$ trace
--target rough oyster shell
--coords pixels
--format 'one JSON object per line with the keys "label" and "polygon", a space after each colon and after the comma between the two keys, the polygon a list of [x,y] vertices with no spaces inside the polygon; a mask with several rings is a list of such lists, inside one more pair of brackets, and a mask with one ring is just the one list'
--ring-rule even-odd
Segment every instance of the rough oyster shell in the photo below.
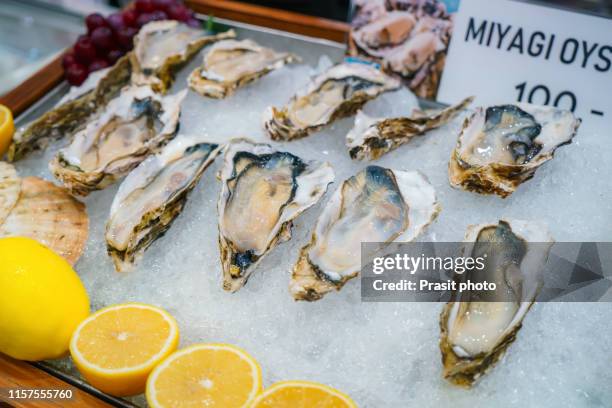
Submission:
{"label": "rough oyster shell", "polygon": [[499,360],[516,337],[524,318],[537,296],[543,284],[543,267],[547,260],[549,251],[554,242],[552,237],[544,226],[536,223],[516,220],[500,220],[498,224],[483,224],[468,227],[465,239],[468,244],[465,249],[464,256],[486,257],[486,268],[481,271],[475,269],[459,275],[459,279],[464,280],[495,282],[497,287],[494,293],[453,292],[450,302],[445,305],[440,317],[441,338],[440,343],[444,377],[456,385],[469,387]]}
{"label": "rough oyster shell", "polygon": [[329,163],[307,162],[287,152],[280,152],[265,144],[254,144],[245,140],[239,140],[228,145],[220,175],[222,187],[218,204],[219,224],[219,241],[224,279],[223,286],[225,290],[234,292],[245,284],[250,275],[264,256],[279,243],[290,239],[292,221],[304,211],[319,201],[334,178],[333,171]]}
{"label": "rough oyster shell", "polygon": [[18,177],[16,169],[11,164],[0,161],[0,226],[2,224],[16,204],[19,198],[21,187],[21,179]]}
{"label": "rough oyster shell", "polygon": [[73,266],[78,260],[83,252],[87,239],[89,222],[85,205],[72,197],[66,189],[59,187],[48,181],[34,177],[27,177],[22,179],[20,196],[16,204],[8,216],[0,226],[0,237],[21,236],[35,239],[66,259]]}
{"label": "rough oyster shell", "polygon": [[50,141],[71,135],[86,125],[87,120],[92,117],[112,99],[117,96],[122,88],[129,83],[131,72],[129,57],[126,55],[117,61],[114,66],[103,72],[92,74],[84,84],[71,90],[60,102],[57,106],[47,112],[31,123],[27,127],[16,132],[7,154],[8,160],[13,162],[21,159],[31,152],[37,150],[44,149]]}
{"label": "rough oyster shell", "polygon": [[414,114],[409,117],[405,117],[378,119],[369,117],[361,111],[357,114],[354,127],[347,135],[346,142],[351,158],[359,160],[374,160],[408,142],[413,138],[424,134],[449,122],[472,102],[473,96],[465,99],[458,104],[432,113],[424,113]]}
{"label": "rough oyster shell", "polygon": [[236,89],[254,81],[272,71],[280,68],[286,64],[297,61],[297,57],[289,53],[279,53],[269,48],[264,47],[251,40],[247,39],[242,41],[230,40],[221,41],[213,45],[205,55],[203,65],[197,68],[190,74],[188,81],[190,88],[202,95],[214,98],[223,98],[233,93]]}
{"label": "rough oyster shell", "polygon": [[59,151],[50,164],[50,171],[74,194],[85,195],[94,190],[103,189],[128,173],[149,155],[174,137],[178,129],[181,102],[188,91],[182,91],[175,95],[161,96],[146,86],[125,88],[119,96],[110,102],[103,113],[94,121],[88,124],[86,128],[78,132],[69,146]]}
{"label": "rough oyster shell", "polygon": [[451,186],[483,194],[496,194],[504,198],[513,193],[520,184],[534,176],[536,169],[545,162],[553,158],[555,150],[560,146],[571,143],[581,122],[571,112],[548,107],[525,104],[516,104],[477,108],[474,114],[465,121],[449,163],[449,179]]}
{"label": "rough oyster shell", "polygon": [[[369,166],[345,181],[333,194],[317,221],[310,243],[302,248],[297,262],[294,267],[289,289],[295,299],[312,301],[320,299],[328,292],[341,289],[347,281],[357,276],[361,268],[361,242],[383,243],[377,250],[383,250],[387,244],[395,241],[408,242],[414,240],[437,216],[441,208],[436,200],[435,191],[423,175],[417,172],[393,170],[377,166]],[[363,258],[368,259],[376,254],[366,254]]]}
{"label": "rough oyster shell", "polygon": [[354,114],[363,104],[384,92],[398,89],[400,85],[399,81],[386,75],[371,65],[357,62],[346,62],[334,66],[315,77],[309,86],[297,93],[281,111],[271,106],[264,115],[264,126],[272,139],[277,140],[290,140],[303,137],[340,118]]}
{"label": "rough oyster shell", "polygon": [[173,20],[151,22],[142,27],[139,32],[134,38],[134,49],[131,55],[131,59],[133,71],[132,76],[132,83],[139,85],[149,85],[157,92],[165,93],[173,82],[175,71],[183,65],[207,44],[224,39],[234,38],[236,34],[233,30],[209,36],[206,31],[188,26]]}
{"label": "rough oyster shell", "polygon": [[108,252],[119,272],[129,270],[153,242],[167,231],[176,217],[180,214],[186,202],[188,195],[198,182],[205,169],[210,165],[218,153],[219,145],[199,142],[189,137],[179,135],[167,145],[157,154],[146,159],[128,175],[122,183],[114,199],[106,227],[106,240]]}

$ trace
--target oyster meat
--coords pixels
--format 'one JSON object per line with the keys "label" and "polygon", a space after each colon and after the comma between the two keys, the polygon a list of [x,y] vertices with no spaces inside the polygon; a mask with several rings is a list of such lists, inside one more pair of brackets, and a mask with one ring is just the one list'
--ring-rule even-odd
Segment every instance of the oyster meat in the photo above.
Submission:
{"label": "oyster meat", "polygon": [[18,177],[16,169],[11,164],[0,161],[0,226],[10,213],[18,201],[21,189],[21,179]]}
{"label": "oyster meat", "polygon": [[91,191],[103,189],[128,173],[148,156],[175,136],[178,129],[181,102],[188,91],[182,91],[175,95],[162,96],[152,91],[150,87],[127,87],[117,98],[110,102],[102,114],[75,135],[71,144],[58,152],[50,164],[51,171],[73,194],[86,195]]}
{"label": "oyster meat", "polygon": [[373,12],[371,1],[357,1],[349,39],[348,54],[355,56],[362,56],[377,61],[388,71],[400,75],[414,92],[422,98],[434,99],[444,65],[446,52],[449,43],[453,25],[452,18],[442,1],[434,0],[412,0],[408,1],[385,1]]}
{"label": "oyster meat", "polygon": [[0,223],[0,238],[15,236],[29,237],[43,244],[64,258],[73,265],[77,262],[84,250],[88,235],[89,221],[85,205],[74,198],[66,189],[59,187],[48,181],[35,177],[27,177],[21,180],[21,186],[19,198],[5,220]]}
{"label": "oyster meat", "polygon": [[254,144],[245,140],[239,140],[231,143],[227,148],[220,176],[222,183],[222,187],[218,204],[219,224],[219,241],[223,274],[223,286],[225,290],[234,292],[244,285],[256,266],[267,253],[279,243],[290,239],[292,221],[304,211],[319,201],[334,178],[331,164],[312,161],[307,162],[287,152],[278,151],[266,144]]}
{"label": "oyster meat", "polygon": [[24,128],[17,131],[9,148],[7,156],[10,161],[18,161],[33,151],[44,149],[50,141],[73,135],[78,130],[84,127],[89,119],[93,117],[114,98],[118,95],[121,89],[130,82],[131,69],[128,55],[124,56],[112,67],[92,74],[80,87],[73,88],[57,105]]}
{"label": "oyster meat", "polygon": [[163,148],[158,154],[150,156],[131,172],[122,183],[114,199],[106,227],[106,240],[108,252],[119,272],[129,270],[153,242],[167,231],[176,217],[181,213],[190,192],[196,185],[205,170],[218,154],[219,146],[215,144],[204,143],[180,134]]}
{"label": "oyster meat", "polygon": [[400,85],[399,81],[386,75],[373,66],[359,62],[345,62],[334,66],[315,77],[307,87],[296,94],[283,109],[277,109],[271,106],[266,112],[264,118],[264,126],[272,139],[277,140],[290,140],[303,137],[340,118],[352,115],[369,100],[373,99],[384,92],[398,89]]}
{"label": "oyster meat", "polygon": [[205,55],[203,65],[197,68],[190,74],[188,81],[190,88],[204,96],[215,98],[223,98],[229,95],[238,88],[252,82],[274,70],[278,69],[288,63],[294,62],[298,59],[290,53],[280,53],[268,48],[264,47],[251,40],[247,39],[242,41],[232,40],[224,40],[213,45]]}
{"label": "oyster meat", "polygon": [[556,149],[560,146],[571,143],[581,122],[571,112],[551,107],[539,106],[527,104],[493,106],[486,108],[477,108],[471,117],[465,120],[455,148],[451,155],[449,166],[449,179],[451,186],[483,194],[496,194],[504,198],[513,193],[520,184],[534,176],[536,170],[544,163],[552,158]]}
{"label": "oyster meat", "polygon": [[142,27],[139,32],[134,38],[134,49],[131,54],[132,70],[132,82],[137,85],[149,85],[157,92],[165,93],[173,82],[175,72],[207,44],[224,39],[235,38],[234,30],[212,35],[201,29],[193,28],[174,20],[164,20],[151,22]]}
{"label": "oyster meat", "polygon": [[[434,190],[424,176],[417,172],[393,170],[377,166],[369,166],[347,180],[335,191],[318,219],[309,244],[302,248],[297,262],[294,267],[289,288],[294,299],[313,301],[319,299],[332,290],[340,290],[347,281],[357,276],[361,268],[361,242],[381,242],[376,252],[383,250],[388,243],[395,242],[408,242],[414,240],[436,217],[440,210]],[[364,254],[364,259],[369,259],[376,254]]]}
{"label": "oyster meat", "polygon": [[472,269],[456,275],[459,281],[486,282],[497,284],[495,291],[453,291],[450,302],[445,305],[440,317],[441,338],[440,343],[444,377],[455,385],[469,387],[496,364],[516,337],[526,314],[535,300],[543,284],[543,268],[547,261],[549,250],[555,241],[544,226],[536,223],[516,220],[501,220],[496,224],[482,224],[469,227],[465,239],[464,256],[485,257],[485,266],[482,270]]}
{"label": "oyster meat", "polygon": [[429,131],[444,125],[449,122],[472,102],[473,96],[465,99],[458,104],[438,111],[425,113],[421,112],[415,113],[408,117],[389,118],[379,119],[369,117],[361,111],[357,114],[354,127],[347,135],[346,142],[351,158],[359,160],[374,160],[408,142],[414,137],[423,135]]}

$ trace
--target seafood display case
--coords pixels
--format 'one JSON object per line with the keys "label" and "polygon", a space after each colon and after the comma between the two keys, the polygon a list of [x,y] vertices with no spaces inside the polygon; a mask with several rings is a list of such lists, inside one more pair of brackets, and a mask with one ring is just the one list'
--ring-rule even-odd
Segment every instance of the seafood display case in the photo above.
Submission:
{"label": "seafood display case", "polygon": [[[66,200],[70,209],[57,214],[44,232],[56,251],[74,265],[90,296],[93,311],[122,302],[142,302],[162,307],[179,321],[182,346],[199,342],[232,343],[248,351],[262,364],[266,386],[279,380],[301,378],[327,384],[348,393],[358,407],[448,406],[553,407],[600,407],[612,402],[612,332],[606,322],[612,315],[607,303],[534,303],[542,285],[539,273],[555,241],[609,242],[612,223],[612,191],[604,175],[612,171],[611,148],[603,134],[581,134],[579,120],[570,111],[519,104],[474,108],[472,94],[448,107],[429,100],[437,87],[448,40],[450,17],[440,11],[437,22],[425,17],[422,22],[440,28],[427,65],[408,75],[383,73],[379,68],[401,63],[398,51],[379,53],[382,63],[364,59],[362,50],[372,48],[377,32],[362,20],[348,47],[343,44],[220,18],[209,19],[208,31],[171,21],[150,21],[134,36],[134,49],[107,68],[93,73],[77,88],[61,82],[15,119],[17,131],[7,155],[22,181],[21,197],[47,191],[48,200]],[[378,251],[393,242],[458,242],[466,240],[474,254],[490,243],[505,251],[495,268],[516,268],[513,280],[498,277],[507,294],[503,301],[490,303],[454,298],[449,303],[363,302],[359,278],[365,241],[381,243]],[[70,358],[36,363],[41,368],[117,406],[147,407],[144,396],[119,398],[105,394],[83,379]],[[0,227],[0,236],[43,233],[23,204],[21,218],[10,213]],[[387,19],[422,27],[394,11]],[[61,185],[61,193],[41,183]],[[424,71],[435,73],[422,83]]]}

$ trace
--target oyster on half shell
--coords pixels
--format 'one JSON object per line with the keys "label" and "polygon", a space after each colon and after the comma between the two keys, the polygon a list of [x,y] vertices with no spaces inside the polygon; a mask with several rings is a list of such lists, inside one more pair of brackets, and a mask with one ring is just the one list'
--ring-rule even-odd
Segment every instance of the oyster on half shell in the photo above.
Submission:
{"label": "oyster on half shell", "polygon": [[346,142],[351,158],[359,160],[375,160],[402,145],[407,143],[415,137],[420,136],[449,122],[472,102],[473,97],[468,97],[459,103],[449,107],[429,113],[419,112],[408,117],[386,118],[377,119],[369,117],[361,111],[357,114],[354,127],[347,135]]}
{"label": "oyster on half shell", "polygon": [[265,144],[254,144],[245,140],[238,140],[228,145],[225,155],[223,167],[220,174],[222,185],[218,206],[219,222],[219,241],[223,274],[223,288],[233,293],[243,286],[259,262],[273,247],[291,238],[292,221],[304,211],[319,201],[334,178],[332,167],[327,163],[311,161],[307,162],[287,152],[278,151]]}
{"label": "oyster on half shell", "polygon": [[190,74],[188,81],[190,88],[204,96],[215,98],[223,98],[233,93],[236,89],[254,81],[272,71],[280,68],[286,64],[297,61],[297,57],[289,53],[281,53],[262,46],[251,40],[247,39],[242,41],[232,40],[224,40],[213,45],[204,57],[203,65],[197,68]]}
{"label": "oyster on half shell", "polygon": [[[393,170],[377,166],[369,166],[345,181],[333,194],[317,221],[310,243],[302,248],[297,262],[294,266],[289,290],[295,299],[313,301],[319,299],[332,290],[340,290],[347,281],[357,276],[361,268],[361,242],[382,243],[375,252],[381,251],[391,242],[408,242],[413,240],[436,218],[440,208],[436,198],[435,191],[423,175],[414,171]],[[376,254],[364,254],[364,259],[369,259]]]}
{"label": "oyster on half shell", "polygon": [[290,140],[304,137],[330,123],[340,118],[352,115],[368,101],[387,91],[397,90],[400,86],[400,81],[388,76],[373,66],[358,62],[345,62],[332,67],[315,77],[308,86],[294,95],[287,105],[280,110],[270,106],[264,116],[264,126],[272,139],[277,140]]}
{"label": "oyster on half shell", "polygon": [[444,377],[456,385],[469,387],[499,360],[516,337],[526,314],[535,300],[543,284],[543,268],[546,263],[549,251],[554,242],[552,237],[544,226],[536,223],[516,220],[501,220],[496,224],[485,224],[469,226],[465,239],[464,256],[486,259],[483,270],[473,269],[456,275],[459,281],[468,280],[476,282],[496,283],[496,291],[464,292],[456,291],[452,293],[451,301],[445,305],[440,317],[441,338],[440,343]]}
{"label": "oyster on half shell", "polygon": [[571,143],[581,122],[571,112],[554,108],[520,103],[515,105],[503,105],[476,109],[472,116],[466,119],[449,162],[449,179],[451,186],[483,194],[496,194],[504,198],[513,193],[520,184],[533,177],[538,167],[552,158],[556,149],[560,146]]}
{"label": "oyster on half shell", "polygon": [[201,29],[193,28],[177,21],[171,20],[165,20],[151,22],[142,27],[139,32],[134,38],[134,49],[131,55],[132,69],[132,82],[136,85],[149,85],[157,92],[165,93],[173,82],[175,72],[207,44],[224,39],[232,38],[236,35],[233,30],[213,35]]}
{"label": "oyster on half shell", "polygon": [[73,88],[57,105],[24,128],[17,131],[9,148],[7,155],[10,161],[18,161],[33,151],[44,149],[52,141],[71,135],[86,125],[87,120],[91,118],[109,103],[113,98],[117,96],[122,88],[129,83],[131,72],[129,57],[125,56],[120,59],[110,68],[94,73],[79,87]]}
{"label": "oyster on half shell", "polygon": [[71,144],[58,152],[50,164],[51,171],[73,194],[86,195],[91,191],[103,189],[128,173],[148,156],[175,136],[178,129],[181,102],[188,91],[182,91],[175,95],[162,96],[152,91],[149,86],[125,88],[119,96],[110,102],[102,114],[75,135]]}
{"label": "oyster on half shell", "polygon": [[188,195],[198,182],[206,168],[210,165],[218,153],[219,145],[200,142],[187,136],[179,135],[164,147],[158,154],[150,156],[131,172],[122,183],[112,203],[109,219],[106,226],[106,240],[108,252],[119,272],[129,270],[153,242],[167,231],[176,217],[180,214],[186,202]]}

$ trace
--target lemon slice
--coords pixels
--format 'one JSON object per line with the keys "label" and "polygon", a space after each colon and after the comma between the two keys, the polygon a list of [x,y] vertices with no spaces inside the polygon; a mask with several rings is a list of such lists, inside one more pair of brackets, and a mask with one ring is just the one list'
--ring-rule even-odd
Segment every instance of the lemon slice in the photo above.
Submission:
{"label": "lemon slice", "polygon": [[117,396],[135,395],[144,392],[148,375],[159,362],[176,350],[178,344],[179,332],[177,324],[173,317],[160,308],[144,304],[130,303],[104,308],[95,313],[81,323],[73,334],[70,344],[70,351],[75,364],[85,379],[93,386],[109,394]]}
{"label": "lemon slice", "polygon": [[283,381],[275,384],[264,391],[253,403],[252,408],[310,408],[314,407],[319,408],[357,408],[357,406],[350,397],[332,388],[322,384],[304,381]]}
{"label": "lemon slice", "polygon": [[12,113],[10,109],[4,105],[0,105],[0,159],[6,152],[11,142],[14,131],[14,126]]}
{"label": "lemon slice", "polygon": [[249,407],[256,396],[261,390],[261,370],[258,363],[244,351],[234,346],[223,344],[197,344],[181,350],[173,354],[156,367],[147,381],[146,395],[149,406],[153,408],[180,407],[215,407],[232,408]]}

